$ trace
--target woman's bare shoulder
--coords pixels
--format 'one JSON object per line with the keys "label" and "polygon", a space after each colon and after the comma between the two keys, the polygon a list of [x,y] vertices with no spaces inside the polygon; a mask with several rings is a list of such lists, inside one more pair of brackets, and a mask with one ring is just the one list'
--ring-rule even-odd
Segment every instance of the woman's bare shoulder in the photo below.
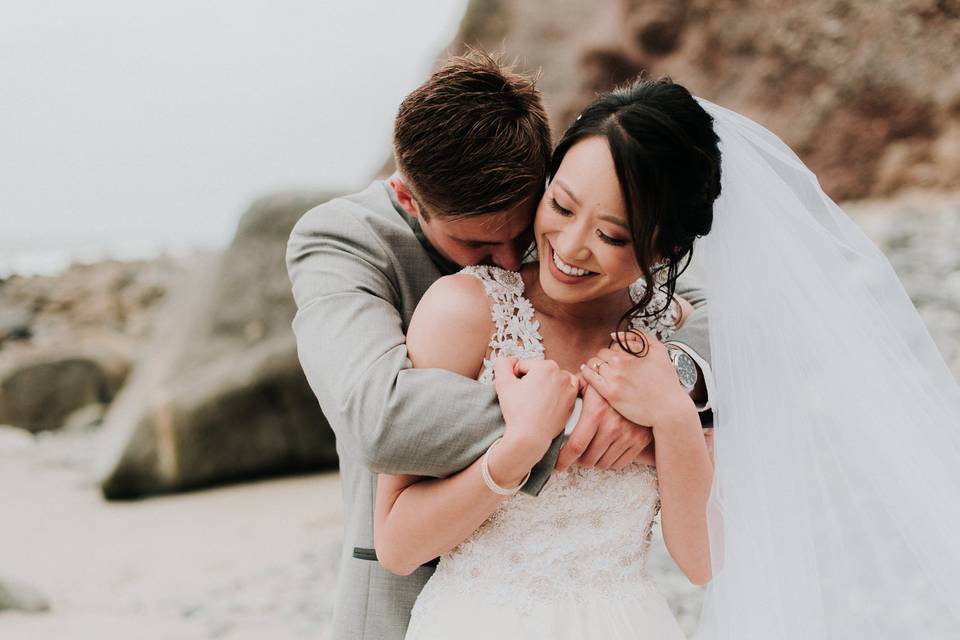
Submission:
{"label": "woman's bare shoulder", "polygon": [[479,374],[494,327],[491,315],[492,303],[481,280],[471,274],[456,274],[440,278],[428,289],[416,308],[407,331],[407,344],[408,354],[415,368],[442,368],[470,377],[475,377]]}

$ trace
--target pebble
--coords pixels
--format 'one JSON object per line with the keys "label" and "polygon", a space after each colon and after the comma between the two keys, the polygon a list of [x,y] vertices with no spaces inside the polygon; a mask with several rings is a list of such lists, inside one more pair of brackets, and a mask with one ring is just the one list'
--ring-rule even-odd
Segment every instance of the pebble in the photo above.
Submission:
{"label": "pebble", "polygon": [[38,613],[50,611],[50,604],[47,598],[38,590],[31,586],[21,583],[0,579],[0,611],[7,610],[14,610],[32,613]]}

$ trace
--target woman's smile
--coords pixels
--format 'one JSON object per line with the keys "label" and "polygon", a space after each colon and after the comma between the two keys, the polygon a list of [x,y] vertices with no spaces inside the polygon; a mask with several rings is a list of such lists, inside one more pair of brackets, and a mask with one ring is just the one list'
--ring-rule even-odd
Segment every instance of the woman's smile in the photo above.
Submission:
{"label": "woman's smile", "polygon": [[551,244],[546,242],[549,254],[547,261],[550,267],[550,273],[560,282],[566,284],[579,284],[586,281],[599,274],[573,265],[565,261],[556,253]]}

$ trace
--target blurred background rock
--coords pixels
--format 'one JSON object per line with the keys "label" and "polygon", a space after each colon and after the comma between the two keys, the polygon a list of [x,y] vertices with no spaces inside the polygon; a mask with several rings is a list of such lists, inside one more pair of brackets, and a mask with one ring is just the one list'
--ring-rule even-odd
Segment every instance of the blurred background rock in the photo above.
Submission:
{"label": "blurred background rock", "polygon": [[541,87],[546,95],[555,132],[560,133],[596,93],[643,73],[654,77],[669,75],[698,95],[754,118],[781,136],[819,176],[824,188],[835,200],[887,196],[909,188],[956,189],[960,180],[960,74],[952,63],[960,47],[960,4],[954,0],[875,1],[821,0],[799,3],[764,0],[600,0],[592,2],[472,1],[461,26],[460,41],[494,47],[501,45],[530,68],[543,68]]}
{"label": "blurred background rock", "polygon": [[[176,526],[136,504],[106,505],[103,501],[172,493],[219,484],[337,467],[333,437],[300,370],[290,326],[294,311],[283,261],[286,236],[300,214],[336,194],[320,175],[303,190],[269,193],[248,205],[227,248],[137,260],[74,264],[52,276],[9,273],[0,282],[0,425],[0,480],[7,503],[23,511],[12,531],[26,537],[39,526],[37,540],[0,540],[0,607],[36,611],[64,608],[79,616],[36,622],[0,615],[0,629],[57,637],[58,629],[82,627],[121,634],[110,612],[176,620],[175,637],[322,637],[329,610],[339,532],[339,497],[334,475],[283,480],[273,502],[260,484],[245,500],[265,507],[254,522],[221,506],[244,510],[244,499],[231,488],[156,501],[158,505],[174,504],[187,541],[223,519],[242,532],[276,522],[249,543],[290,546],[246,571],[231,565],[221,580],[183,591],[166,584],[160,606],[146,595],[95,599],[83,606],[58,592],[54,570],[10,549],[54,545],[55,536],[37,522],[108,531],[126,527],[134,538]],[[537,71],[556,134],[562,131],[594,94],[640,74],[669,75],[703,97],[744,113],[779,133],[818,174],[823,185],[886,251],[955,373],[960,372],[960,75],[952,62],[960,58],[960,4],[954,0],[763,2],[752,0],[596,1],[475,0],[453,7],[464,14],[447,53],[472,45],[504,52],[524,70]],[[138,553],[130,540],[101,547],[109,574],[111,545],[138,559],[112,568],[135,584],[173,564],[170,549],[154,539]],[[695,623],[699,591],[688,586],[660,547],[652,562],[688,630]],[[58,497],[81,502],[57,518],[58,506],[35,504]],[[197,561],[217,553],[216,540],[193,544]],[[385,118],[380,157],[388,156],[390,116]],[[275,593],[287,594],[296,607],[278,605]],[[85,551],[43,552],[59,559]],[[51,594],[30,586],[31,573]],[[371,175],[355,175],[352,184],[362,185]],[[72,564],[75,574],[85,574],[85,564]],[[237,541],[235,556],[249,551]]]}

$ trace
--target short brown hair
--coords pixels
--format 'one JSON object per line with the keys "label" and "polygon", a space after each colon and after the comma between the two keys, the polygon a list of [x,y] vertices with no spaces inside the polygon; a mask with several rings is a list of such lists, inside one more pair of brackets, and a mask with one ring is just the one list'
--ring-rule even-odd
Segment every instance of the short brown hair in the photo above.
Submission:
{"label": "short brown hair", "polygon": [[497,212],[511,208],[527,199],[539,197],[545,186],[551,153],[551,139],[547,115],[533,79],[514,72],[489,54],[472,49],[465,55],[451,58],[423,84],[402,101],[395,123],[394,144],[396,164],[425,215],[460,216]]}

